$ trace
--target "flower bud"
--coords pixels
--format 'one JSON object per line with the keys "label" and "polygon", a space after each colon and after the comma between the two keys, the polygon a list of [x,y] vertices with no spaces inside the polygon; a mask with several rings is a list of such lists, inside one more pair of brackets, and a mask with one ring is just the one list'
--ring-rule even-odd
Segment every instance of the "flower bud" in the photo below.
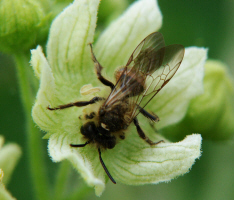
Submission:
{"label": "flower bud", "polygon": [[36,36],[41,24],[44,19],[44,13],[42,8],[40,4],[35,0],[0,0],[0,25],[1,23],[0,30],[0,51],[7,53],[12,53],[30,48],[31,45],[35,43]]}
{"label": "flower bud", "polygon": [[204,90],[203,94],[193,99],[190,103],[188,111],[185,117],[181,122],[166,129],[165,128],[164,133],[168,135],[173,128],[173,133],[180,137],[183,137],[189,133],[201,133],[204,139],[219,140],[224,140],[230,138],[234,132],[234,108],[233,104],[234,100],[234,91],[233,84],[227,70],[226,66],[222,63],[218,61],[208,60],[205,65]]}

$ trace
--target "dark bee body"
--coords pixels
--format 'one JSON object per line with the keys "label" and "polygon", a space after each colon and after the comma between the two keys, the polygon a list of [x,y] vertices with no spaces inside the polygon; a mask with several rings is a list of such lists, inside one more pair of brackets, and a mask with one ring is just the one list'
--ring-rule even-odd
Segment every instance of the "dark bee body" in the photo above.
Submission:
{"label": "dark bee body", "polygon": [[141,128],[137,119],[137,115],[140,113],[151,120],[157,122],[159,118],[155,115],[148,113],[144,108],[152,99],[169,81],[177,71],[182,61],[184,54],[184,47],[181,45],[175,45],[165,46],[164,40],[161,33],[156,32],[149,35],[136,47],[125,66],[119,69],[115,74],[116,80],[116,84],[114,84],[102,76],[101,72],[103,68],[97,60],[90,44],[92,58],[94,62],[97,78],[105,85],[111,88],[111,92],[107,98],[99,97],[95,97],[89,101],[80,101],[58,106],[59,107],[52,108],[48,107],[49,110],[55,110],[67,108],[74,106],[80,107],[94,104],[99,101],[103,101],[98,111],[89,113],[84,116],[85,121],[79,130],[86,140],[86,144],[70,144],[71,147],[83,147],[89,144],[95,144],[98,150],[100,161],[106,173],[112,182],[116,183],[110,174],[101,157],[101,150],[114,148],[118,142],[118,138],[125,139],[125,132],[129,125],[133,122],[136,127],[138,135],[150,145],[155,145],[161,142],[154,142],[149,139]]}
{"label": "dark bee body", "polygon": [[95,115],[94,111],[93,113],[92,111],[89,115],[87,114],[85,115],[85,119],[89,120],[87,119],[93,119]]}
{"label": "dark bee body", "polygon": [[93,122],[95,121],[90,121],[86,123],[82,126],[81,127],[80,131],[86,140],[90,141],[90,143],[93,143],[97,145],[97,147],[105,149],[111,149],[115,146],[117,141],[116,138],[116,133],[117,133],[122,130],[125,130],[128,126],[123,119],[124,119],[125,112],[126,110],[120,105],[119,105],[114,108],[110,110],[106,110],[101,107],[98,114],[99,118],[97,125]]}
{"label": "dark bee body", "polygon": [[104,149],[113,149],[117,142],[116,136],[120,135],[119,136],[119,138],[124,139],[124,132],[122,131],[126,130],[129,124],[124,119],[127,114],[128,113],[130,108],[127,103],[122,103],[115,106],[107,109],[103,106],[101,106],[98,112],[98,121],[95,125],[94,121],[88,122],[83,125],[80,130],[85,139],[97,145],[97,147]]}
{"label": "dark bee body", "polygon": [[130,108],[127,102],[121,102],[121,104],[118,104],[111,108],[106,108],[103,106],[100,108],[99,113],[99,122],[103,128],[110,131],[111,132],[117,132],[121,130],[126,130],[128,126],[128,124],[125,119],[127,113],[130,112]]}
{"label": "dark bee body", "polygon": [[81,133],[88,142],[89,140],[89,143],[93,143],[106,149],[113,149],[116,144],[116,137],[109,131],[105,129],[101,126],[96,126],[96,124],[92,121],[90,122],[88,122],[82,126],[81,125],[81,130],[80,128]]}
{"label": "dark bee body", "polygon": [[[144,91],[145,87],[145,76],[143,75],[141,75],[136,78],[135,76],[136,72],[133,70],[126,68],[120,68],[115,74],[116,80],[122,82],[123,85],[125,81],[126,82],[129,82],[129,85],[134,85],[134,87],[132,87],[130,93],[128,97],[130,97],[135,96],[140,94]],[[126,89],[130,90],[127,88],[126,88]]]}

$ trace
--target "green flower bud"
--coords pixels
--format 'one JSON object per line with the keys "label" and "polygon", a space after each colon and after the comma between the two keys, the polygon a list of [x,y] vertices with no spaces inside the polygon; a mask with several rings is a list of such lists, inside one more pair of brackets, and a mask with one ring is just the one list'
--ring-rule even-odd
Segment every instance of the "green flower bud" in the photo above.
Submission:
{"label": "green flower bud", "polygon": [[234,109],[233,105],[234,99],[234,91],[233,84],[231,80],[227,71],[227,67],[222,63],[218,61],[208,60],[205,65],[204,90],[204,94],[197,97],[192,100],[189,107],[188,111],[185,117],[181,122],[166,129],[163,132],[167,135],[173,129],[177,133],[173,132],[178,136],[183,138],[185,134],[197,132],[202,134],[203,138],[207,139],[216,140],[225,140],[230,138],[234,132]]}
{"label": "green flower bud", "polygon": [[34,0],[0,0],[0,25],[1,23],[0,30],[0,50],[7,53],[11,53],[28,49],[31,45],[35,43],[36,36],[41,24],[44,20],[44,13],[40,3]]}

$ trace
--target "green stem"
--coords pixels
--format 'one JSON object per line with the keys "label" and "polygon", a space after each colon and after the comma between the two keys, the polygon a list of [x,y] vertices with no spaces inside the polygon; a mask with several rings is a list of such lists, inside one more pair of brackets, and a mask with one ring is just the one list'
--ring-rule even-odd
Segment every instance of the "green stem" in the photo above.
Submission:
{"label": "green stem", "polygon": [[66,161],[63,161],[60,165],[60,167],[57,173],[56,179],[56,183],[54,191],[54,198],[52,199],[56,200],[63,199],[63,195],[65,190],[65,187],[67,183],[67,178],[71,168],[70,169],[71,164]]}
{"label": "green stem", "polygon": [[26,55],[22,54],[18,54],[14,57],[15,59],[17,72],[21,97],[22,102],[25,113],[26,128],[27,140],[28,149],[27,149],[29,160],[29,165],[32,181],[36,194],[37,199],[44,200],[49,200],[50,191],[49,190],[49,183],[47,179],[46,167],[45,162],[43,155],[42,139],[39,130],[35,126],[34,122],[32,121],[31,112],[32,106],[34,102],[35,94],[33,94],[31,86],[30,79],[28,76],[28,70],[31,70],[29,66],[29,60]]}
{"label": "green stem", "polygon": [[79,187],[78,187],[76,192],[75,193],[71,195],[72,196],[66,199],[67,200],[83,200],[91,194],[91,191],[93,191],[93,188],[88,186],[86,183],[81,184]]}

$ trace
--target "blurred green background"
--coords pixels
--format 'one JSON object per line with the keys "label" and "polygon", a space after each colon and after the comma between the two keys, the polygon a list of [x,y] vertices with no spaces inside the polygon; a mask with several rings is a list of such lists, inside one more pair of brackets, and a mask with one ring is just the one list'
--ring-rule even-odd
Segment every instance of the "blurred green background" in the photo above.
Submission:
{"label": "blurred green background", "polygon": [[[101,198],[95,196],[94,191],[92,191],[90,196],[84,199],[110,199],[114,200],[147,199],[182,199],[217,200],[221,199],[230,200],[234,200],[234,192],[233,188],[234,182],[234,145],[233,140],[215,142],[203,140],[202,148],[203,152],[201,157],[192,168],[191,172],[168,183],[161,183],[156,185],[136,186],[127,186],[120,183],[116,185],[109,182]],[[209,50],[208,56],[213,59],[217,59],[226,63],[230,70],[230,74],[233,78],[234,72],[234,4],[234,0],[208,0],[204,1],[168,0],[159,0],[158,4],[163,15],[163,25],[161,31],[165,37],[166,44],[172,44],[177,43],[182,44],[186,47],[191,46],[196,46],[207,47]],[[25,136],[24,117],[20,99],[14,63],[10,55],[0,54],[0,96],[1,101],[0,106],[0,134],[5,136],[6,142],[14,142],[20,145],[23,150],[23,155],[13,174],[12,179],[7,188],[17,199],[33,199],[33,191],[29,176],[27,154],[27,148]],[[58,169],[58,164],[52,163],[47,154],[47,140],[43,140],[44,144],[44,156],[47,158],[49,175],[53,181],[54,171]],[[102,28],[104,25],[102,21],[106,15],[99,17],[98,27]],[[76,172],[71,173],[75,173],[79,180],[82,181]],[[133,1],[128,1],[126,5]]]}

